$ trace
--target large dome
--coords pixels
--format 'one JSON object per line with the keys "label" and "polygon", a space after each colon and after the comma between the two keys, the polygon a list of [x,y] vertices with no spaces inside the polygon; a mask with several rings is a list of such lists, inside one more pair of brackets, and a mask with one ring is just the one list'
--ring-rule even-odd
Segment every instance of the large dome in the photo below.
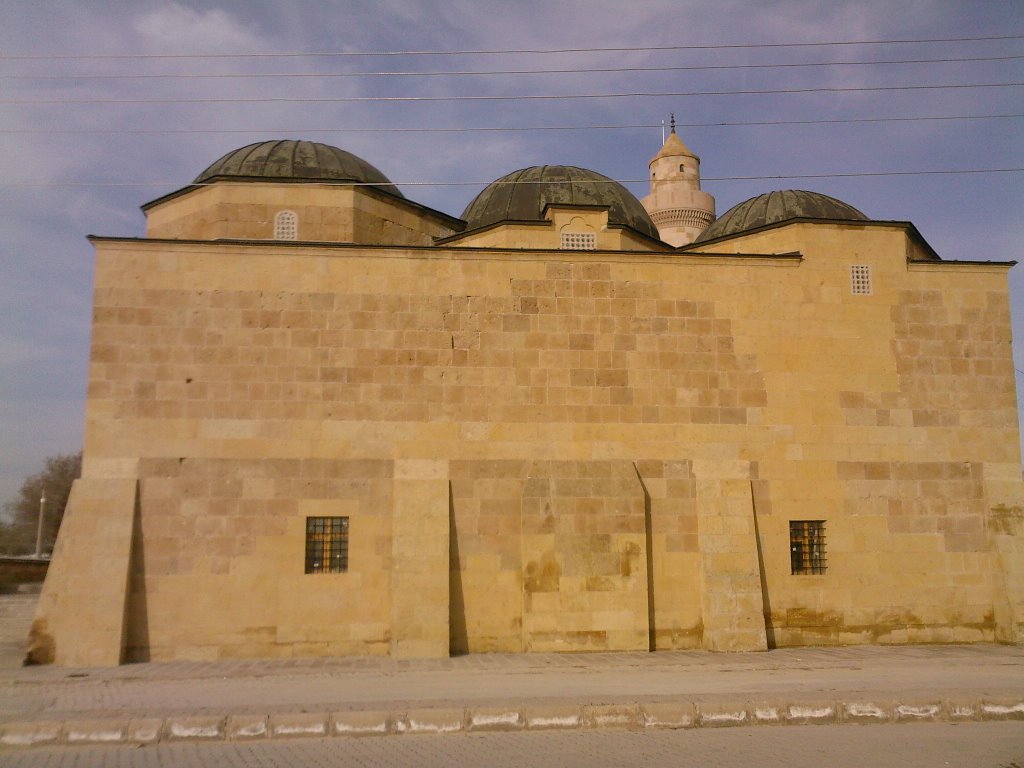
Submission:
{"label": "large dome", "polygon": [[658,231],[640,202],[621,184],[603,175],[587,169],[571,166],[532,166],[531,167],[515,171],[490,183],[467,207],[460,218],[466,221],[468,229],[474,229],[504,221],[543,221],[545,208],[552,204],[607,207],[609,211],[609,224],[625,226],[658,240]]}
{"label": "large dome", "polygon": [[316,142],[292,140],[270,140],[256,143],[231,151],[212,164],[196,177],[194,184],[209,183],[216,180],[253,181],[325,181],[367,183],[396,196],[404,197],[383,173],[369,163],[353,154],[333,146]]}
{"label": "large dome", "polygon": [[836,220],[869,220],[862,212],[842,201],[820,193],[798,190],[785,190],[766,193],[747,200],[731,208],[709,226],[694,242],[699,243],[792,219],[802,218]]}

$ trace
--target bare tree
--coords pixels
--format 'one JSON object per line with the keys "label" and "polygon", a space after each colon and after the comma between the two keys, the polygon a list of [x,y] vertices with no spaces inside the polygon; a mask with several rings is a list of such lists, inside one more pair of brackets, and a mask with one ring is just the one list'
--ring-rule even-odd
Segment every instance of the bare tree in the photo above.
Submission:
{"label": "bare tree", "polygon": [[4,504],[4,512],[10,523],[0,525],[0,554],[28,554],[35,551],[38,517],[40,509],[40,500],[44,493],[46,498],[42,541],[42,552],[48,552],[52,550],[74,480],[81,476],[82,452],[76,454],[58,455],[47,458],[44,470],[25,479],[20,489],[18,499]]}

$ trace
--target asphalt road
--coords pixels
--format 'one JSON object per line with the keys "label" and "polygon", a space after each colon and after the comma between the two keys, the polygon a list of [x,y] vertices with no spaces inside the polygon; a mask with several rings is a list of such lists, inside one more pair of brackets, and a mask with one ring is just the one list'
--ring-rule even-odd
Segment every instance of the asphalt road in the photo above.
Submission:
{"label": "asphalt road", "polygon": [[144,747],[55,747],[0,753],[0,765],[15,768],[220,768],[407,768],[463,768],[482,766],[489,768],[617,768],[621,766],[697,766],[704,768],[746,766],[761,768],[889,768],[1024,768],[1024,721],[936,723],[870,726],[849,725],[728,728],[647,732],[605,731],[567,731],[433,735],[372,738],[162,744]]}

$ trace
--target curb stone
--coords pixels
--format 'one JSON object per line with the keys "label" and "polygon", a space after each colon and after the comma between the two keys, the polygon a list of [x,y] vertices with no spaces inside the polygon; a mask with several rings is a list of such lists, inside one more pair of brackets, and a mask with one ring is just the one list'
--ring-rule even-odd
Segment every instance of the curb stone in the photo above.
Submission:
{"label": "curb stone", "polygon": [[259,715],[236,715],[228,718],[226,726],[226,738],[230,740],[245,740],[268,737],[267,717]]}
{"label": "curb stone", "polygon": [[164,718],[69,719],[65,721],[23,721],[0,723],[0,750],[62,744],[117,744],[142,745],[160,742],[378,736],[409,734],[441,734],[462,732],[587,729],[592,730],[618,729],[635,730],[807,724],[880,724],[914,722],[960,722],[984,720],[1024,720],[1024,698],[983,701],[916,701],[887,703],[874,700],[839,702],[793,702],[783,705],[768,701],[699,703],[663,701],[647,703],[451,708],[423,708],[400,711],[348,711],[217,716],[175,716]]}
{"label": "curb stone", "polygon": [[4,725],[0,731],[0,745],[16,747],[26,747],[59,743],[62,728],[60,723],[51,723],[13,723]]}
{"label": "curb stone", "polygon": [[321,737],[329,735],[328,722],[329,718],[328,713],[316,713],[280,714],[270,716],[269,730],[271,738],[312,737]]}
{"label": "curb stone", "polygon": [[332,735],[357,737],[364,736],[377,736],[386,735],[392,732],[392,717],[390,713],[381,711],[353,711],[351,712],[336,712],[331,715],[332,727]]}
{"label": "curb stone", "polygon": [[224,726],[226,718],[220,717],[183,717],[167,718],[164,731],[167,739],[171,741],[192,740],[215,740],[224,738]]}
{"label": "curb stone", "polygon": [[483,731],[513,731],[522,729],[525,724],[518,708],[498,708],[482,708],[470,710],[468,721],[468,730],[472,732]]}
{"label": "curb stone", "polygon": [[979,719],[979,706],[975,703],[952,702],[946,701],[946,712],[951,722],[971,721]]}
{"label": "curb stone", "polygon": [[160,719],[154,718],[140,718],[130,720],[128,726],[126,737],[127,743],[139,745],[151,744],[159,741],[164,722]]}
{"label": "curb stone", "polygon": [[737,705],[718,704],[714,705],[698,705],[698,722],[701,727],[723,727],[747,725],[752,721],[747,712],[746,705]]}
{"label": "curb stone", "polygon": [[892,707],[888,704],[882,705],[872,702],[850,702],[844,704],[842,718],[844,722],[866,724],[876,724],[889,722],[891,718]]}
{"label": "curb stone", "polygon": [[465,711],[461,709],[416,709],[407,711],[404,717],[397,717],[393,719],[393,733],[448,733],[462,731],[465,725]]}
{"label": "curb stone", "polygon": [[896,721],[936,721],[940,719],[943,713],[943,706],[939,703],[927,703],[925,704],[899,704],[895,706],[894,711]]}
{"label": "curb stone", "polygon": [[627,729],[631,730],[642,727],[639,705],[587,705],[583,707],[583,724],[586,729]]}
{"label": "curb stone", "polygon": [[784,716],[785,712],[783,707],[773,703],[756,702],[748,704],[748,714],[750,715],[752,723],[759,725],[776,725],[786,723]]}
{"label": "curb stone", "polygon": [[128,730],[128,721],[96,720],[67,721],[63,728],[65,738],[68,744],[102,744],[119,743],[125,741]]}
{"label": "curb stone", "polygon": [[980,711],[981,719],[986,720],[997,720],[1024,719],[1024,701],[994,701],[992,702],[982,702],[980,706]]}
{"label": "curb stone", "polygon": [[641,709],[643,728],[677,729],[682,728],[692,728],[696,726],[696,712],[693,704],[663,703],[644,705]]}
{"label": "curb stone", "polygon": [[565,706],[548,706],[546,707],[529,707],[524,710],[524,717],[527,729],[532,730],[559,729],[577,729],[582,726],[581,707]]}
{"label": "curb stone", "polygon": [[791,704],[786,708],[785,717],[787,724],[829,724],[836,723],[838,719],[837,708],[831,701],[827,703]]}

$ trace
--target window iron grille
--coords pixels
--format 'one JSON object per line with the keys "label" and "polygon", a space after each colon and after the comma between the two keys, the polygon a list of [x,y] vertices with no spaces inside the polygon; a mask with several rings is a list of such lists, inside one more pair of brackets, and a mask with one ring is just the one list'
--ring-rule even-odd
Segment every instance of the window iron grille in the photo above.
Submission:
{"label": "window iron grille", "polygon": [[348,517],[306,517],[305,573],[338,573],[347,571],[348,561],[348,537],[349,521]]}
{"label": "window iron grille", "polygon": [[825,521],[790,521],[790,539],[791,573],[795,575],[824,574],[827,566],[826,555]]}

